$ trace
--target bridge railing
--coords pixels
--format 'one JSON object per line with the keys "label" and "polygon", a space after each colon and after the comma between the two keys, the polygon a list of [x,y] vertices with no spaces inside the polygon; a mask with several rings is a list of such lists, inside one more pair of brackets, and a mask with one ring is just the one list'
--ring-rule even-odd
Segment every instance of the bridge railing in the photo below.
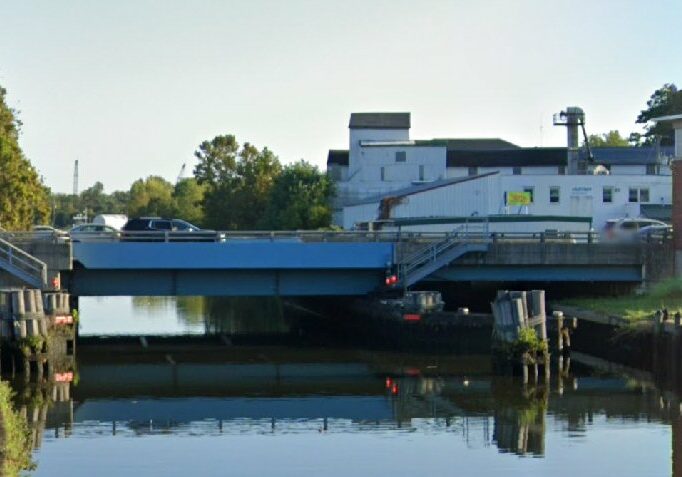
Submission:
{"label": "bridge railing", "polygon": [[[448,232],[366,231],[224,231],[201,231],[197,232],[175,231],[124,231],[117,235],[95,234],[74,236],[72,241],[91,242],[219,242],[232,243],[241,241],[340,242],[403,242],[420,243],[439,242],[449,238],[455,238],[463,242],[475,242],[482,241],[524,243],[597,243],[603,241],[598,232],[556,232],[552,231],[538,232],[502,232],[474,231],[467,229],[458,229]],[[30,232],[0,232],[0,238],[14,244],[41,241],[59,243],[71,241],[68,235]],[[633,238],[632,243],[644,243],[653,241],[649,236],[641,238]],[[656,241],[663,241],[671,239],[666,235],[656,236]]]}
{"label": "bridge railing", "polygon": [[0,239],[0,268],[4,269],[11,274],[29,283],[34,286],[42,288],[47,282],[47,265],[42,261],[26,252],[20,248],[5,240]]}

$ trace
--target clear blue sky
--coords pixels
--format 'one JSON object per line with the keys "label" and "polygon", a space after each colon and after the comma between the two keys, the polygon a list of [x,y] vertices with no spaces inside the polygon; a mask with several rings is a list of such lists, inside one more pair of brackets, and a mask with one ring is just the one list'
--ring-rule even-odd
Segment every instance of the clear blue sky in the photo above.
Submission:
{"label": "clear blue sky", "polygon": [[624,135],[635,129],[634,120],[653,90],[669,81],[682,86],[682,7],[681,1],[401,1],[397,0],[291,1],[125,0],[109,1],[4,1],[0,2],[0,84],[7,88],[9,104],[19,110],[24,123],[21,146],[54,191],[71,191],[73,160],[79,158],[81,189],[100,179],[108,191],[130,187],[132,180],[155,173],[174,181],[183,162],[193,165],[192,153],[201,141],[222,133],[234,133],[239,141],[271,148],[284,163],[303,158],[324,168],[328,148],[347,148],[347,121],[353,111],[412,111],[412,137],[502,137],[523,146],[565,145],[564,131],[551,125],[551,114],[571,104],[585,108],[590,134],[618,128]]}

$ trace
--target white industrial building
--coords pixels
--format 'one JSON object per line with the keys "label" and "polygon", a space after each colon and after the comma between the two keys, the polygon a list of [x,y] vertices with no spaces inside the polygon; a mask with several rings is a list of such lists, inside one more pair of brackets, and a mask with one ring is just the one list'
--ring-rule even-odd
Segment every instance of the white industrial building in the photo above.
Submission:
{"label": "white industrial building", "polygon": [[[328,158],[328,172],[338,187],[333,221],[347,230],[369,222],[393,220],[419,230],[452,230],[466,217],[490,218],[498,223],[517,223],[516,228],[577,230],[576,223],[599,230],[607,219],[648,215],[665,216],[671,205],[671,179],[669,161],[673,154],[670,148],[598,148],[588,152],[578,148],[577,123],[567,124],[569,148],[522,148],[501,139],[452,139],[410,140],[410,113],[353,113],[351,117],[349,150],[330,150]],[[518,192],[525,193],[526,203],[516,206],[508,197]],[[568,108],[569,115],[576,111],[581,115],[579,108]]]}

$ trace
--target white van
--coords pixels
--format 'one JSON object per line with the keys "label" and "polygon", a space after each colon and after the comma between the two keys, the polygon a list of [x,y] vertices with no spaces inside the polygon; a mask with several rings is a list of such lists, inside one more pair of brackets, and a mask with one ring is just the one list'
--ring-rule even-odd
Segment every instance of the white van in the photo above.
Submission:
{"label": "white van", "polygon": [[101,214],[94,217],[92,221],[93,224],[103,225],[107,225],[116,229],[117,230],[121,230],[128,220],[127,215],[123,214]]}

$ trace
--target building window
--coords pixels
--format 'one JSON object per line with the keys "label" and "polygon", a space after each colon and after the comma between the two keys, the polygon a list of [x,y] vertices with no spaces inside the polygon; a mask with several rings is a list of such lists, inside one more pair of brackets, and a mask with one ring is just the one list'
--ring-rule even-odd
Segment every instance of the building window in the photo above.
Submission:
{"label": "building window", "polygon": [[420,165],[419,168],[419,181],[424,181],[425,179],[425,167],[424,165]]}
{"label": "building window", "polygon": [[528,193],[530,197],[530,203],[533,203],[534,201],[534,187],[524,187],[523,192]]}
{"label": "building window", "polygon": [[638,202],[639,196],[639,190],[636,188],[629,188],[629,191],[628,200],[630,203],[634,203]]}
{"label": "building window", "polygon": [[603,203],[612,203],[613,201],[613,187],[603,187],[603,192],[602,199]]}
{"label": "building window", "polygon": [[561,175],[565,175],[566,173],[566,166],[559,166],[558,169],[558,174]]}
{"label": "building window", "polygon": [[478,167],[476,166],[470,166],[472,167],[468,167],[468,174],[469,176],[473,176],[478,175]]}
{"label": "building window", "polygon": [[551,186],[549,190],[549,202],[552,203],[559,203],[560,201],[560,187],[556,186]]}
{"label": "building window", "polygon": [[406,152],[404,151],[397,151],[395,154],[395,161],[396,163],[401,162],[406,162]]}
{"label": "building window", "polygon": [[521,175],[522,173],[522,168],[518,166],[514,167],[513,168],[513,175]]}
{"label": "building window", "polygon": [[646,174],[649,175],[657,175],[656,164],[647,164],[646,167]]}
{"label": "building window", "polygon": [[642,203],[648,203],[649,201],[649,189],[647,188],[641,188],[639,191],[639,201]]}
{"label": "building window", "polygon": [[381,167],[380,170],[380,179],[381,181],[385,181],[385,167]]}

